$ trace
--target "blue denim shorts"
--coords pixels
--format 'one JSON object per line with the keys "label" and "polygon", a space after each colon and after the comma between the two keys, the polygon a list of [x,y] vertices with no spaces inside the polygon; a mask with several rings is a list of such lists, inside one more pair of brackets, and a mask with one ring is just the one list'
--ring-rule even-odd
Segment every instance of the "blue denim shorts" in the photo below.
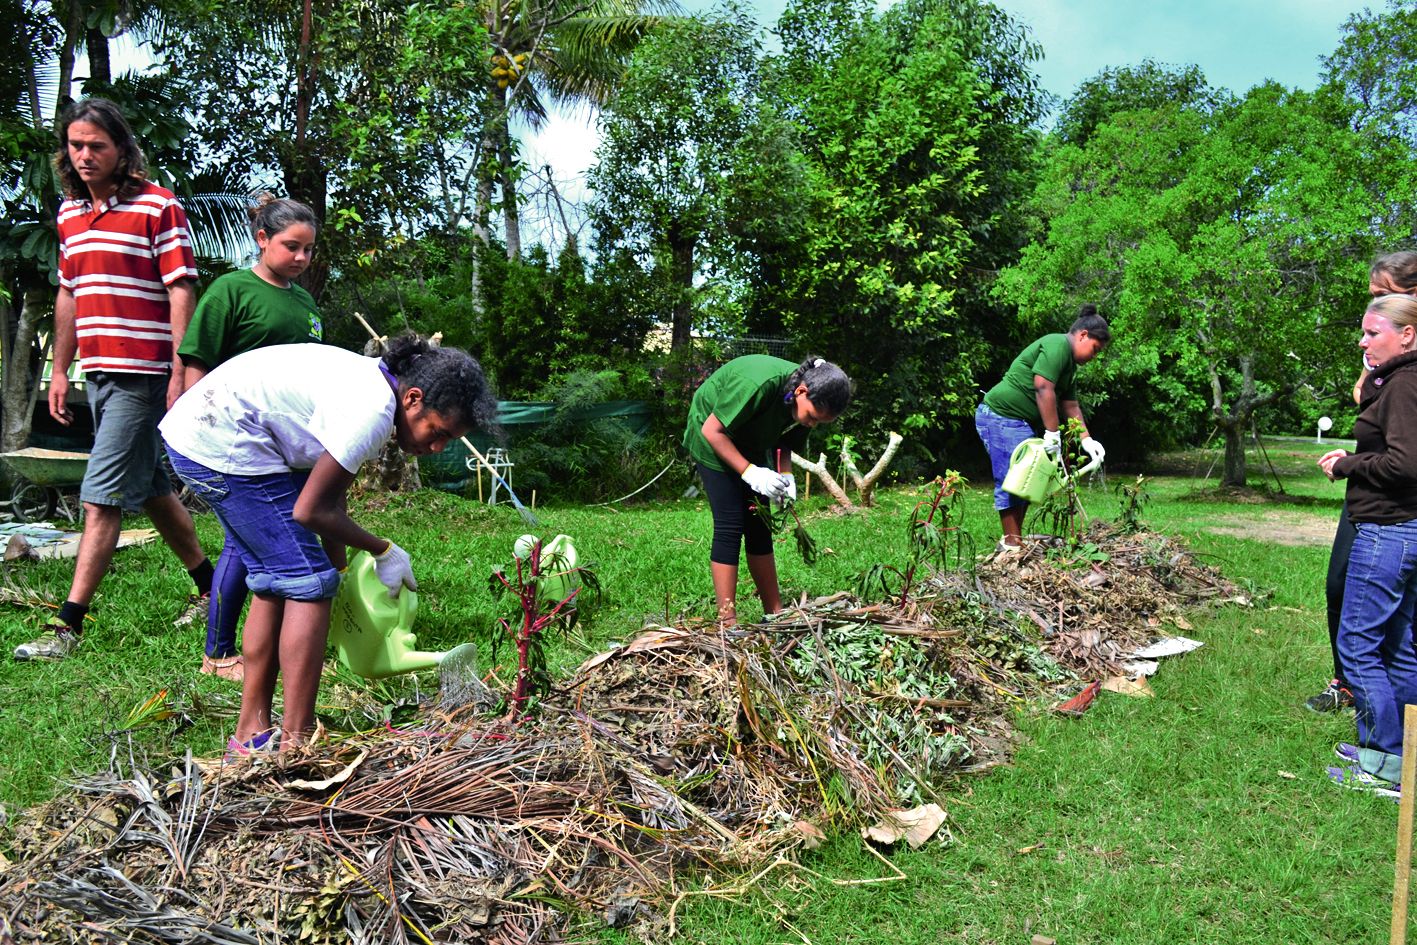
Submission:
{"label": "blue denim shorts", "polygon": [[128,512],[138,512],[148,500],[171,494],[172,486],[164,461],[157,425],[165,413],[168,375],[95,372],[86,377],[90,407],[94,416],[95,440],[80,491],[80,501],[102,506],[117,506]]}
{"label": "blue denim shorts", "polygon": [[316,535],[293,520],[293,507],[308,477],[308,472],[292,472],[253,476],[220,473],[187,458],[168,446],[168,453],[176,473],[213,509],[237,549],[248,572],[246,582],[251,592],[297,601],[313,601],[332,598],[339,586],[339,577]]}
{"label": "blue denim shorts", "polygon": [[1009,470],[1011,457],[1018,444],[1036,435],[1030,424],[1025,421],[999,415],[981,402],[975,413],[976,429],[989,454],[994,484],[994,507],[998,510],[1027,506],[1026,501],[1003,490],[1002,484]]}

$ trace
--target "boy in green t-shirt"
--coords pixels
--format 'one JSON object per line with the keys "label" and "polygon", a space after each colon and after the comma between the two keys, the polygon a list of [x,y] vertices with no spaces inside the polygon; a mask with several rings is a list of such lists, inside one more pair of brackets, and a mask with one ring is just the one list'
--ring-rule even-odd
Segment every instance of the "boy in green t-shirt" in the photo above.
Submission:
{"label": "boy in green t-shirt", "polygon": [[987,393],[976,412],[976,428],[989,453],[995,485],[995,506],[1000,516],[1003,535],[997,550],[1005,554],[1021,547],[1023,521],[1028,502],[1001,489],[1017,444],[1042,432],[1045,447],[1054,454],[1061,448],[1060,426],[1067,418],[1075,418],[1084,425],[1083,450],[1100,463],[1106,453],[1101,444],[1086,433],[1086,423],[1074,390],[1075,366],[1089,362],[1110,342],[1110,329],[1093,304],[1084,304],[1067,334],[1050,334],[1031,343],[1012,363],[1002,380]]}

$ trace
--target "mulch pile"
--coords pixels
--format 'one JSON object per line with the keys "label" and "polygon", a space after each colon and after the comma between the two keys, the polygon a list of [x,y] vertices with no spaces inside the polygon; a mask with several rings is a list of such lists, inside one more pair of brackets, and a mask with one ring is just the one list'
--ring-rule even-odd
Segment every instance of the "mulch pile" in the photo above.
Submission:
{"label": "mulch pile", "polygon": [[515,943],[555,940],[572,919],[643,925],[646,935],[668,936],[681,898],[713,891],[713,878],[742,877],[820,839],[819,826],[873,823],[894,810],[941,798],[951,779],[1007,760],[1010,712],[1024,700],[1055,701],[1059,690],[1116,669],[1122,655],[1162,634],[1162,622],[1201,602],[1243,600],[1236,589],[1163,536],[1090,534],[1095,559],[1079,566],[1036,544],[1026,554],[982,561],[976,571],[934,574],[905,602],[866,603],[844,594],[803,602],[772,621],[726,633],[695,626],[648,627],[627,645],[589,661],[525,719],[492,718],[470,706],[426,710],[414,726],[326,736],[309,749],[233,762],[184,759],[158,768],[117,751],[109,772],[80,781],[66,794],[17,818],[8,831],[12,862],[0,874],[0,941],[227,943],[418,942]]}

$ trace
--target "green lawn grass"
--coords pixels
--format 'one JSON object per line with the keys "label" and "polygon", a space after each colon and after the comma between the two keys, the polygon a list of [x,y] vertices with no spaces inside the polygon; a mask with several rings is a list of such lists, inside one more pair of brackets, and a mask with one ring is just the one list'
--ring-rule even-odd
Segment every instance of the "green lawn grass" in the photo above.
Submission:
{"label": "green lawn grass", "polygon": [[[1378,942],[1388,924],[1397,805],[1330,786],[1323,776],[1334,742],[1352,737],[1351,717],[1315,717],[1301,703],[1329,678],[1322,572],[1343,489],[1318,475],[1312,460],[1329,446],[1295,440],[1267,444],[1285,493],[1228,496],[1193,478],[1155,478],[1143,520],[1186,541],[1233,579],[1267,592],[1254,607],[1207,611],[1191,621],[1204,649],[1167,661],[1152,682],[1155,699],[1131,699],[1106,693],[1081,720],[1062,719],[1031,708],[1019,712],[1020,746],[1013,765],[948,786],[951,840],[890,857],[909,878],[897,883],[847,886],[831,882],[885,875],[885,868],[850,836],[836,837],[802,861],[825,878],[771,876],[757,893],[731,902],[695,897],[678,909],[683,940],[707,942],[899,942],[1022,943],[1041,933],[1065,943]],[[0,799],[13,810],[52,795],[68,775],[104,765],[131,708],[166,686],[232,703],[235,687],[197,674],[201,635],[169,626],[186,577],[164,548],[146,547],[122,551],[103,587],[81,655],[58,665],[27,665],[0,659],[0,708],[8,737],[0,745]],[[608,597],[587,633],[591,647],[632,635],[646,621],[710,612],[707,564],[710,518],[701,500],[622,509],[539,508],[545,536],[566,531],[596,565]],[[410,551],[421,585],[420,642],[441,648],[490,629],[497,611],[485,586],[489,565],[506,560],[522,524],[514,513],[424,492],[357,513]],[[816,595],[848,587],[852,576],[874,561],[902,561],[905,516],[922,491],[919,487],[886,490],[879,507],[854,517],[833,515],[814,498],[806,524],[829,555],[808,569],[787,546],[779,556],[785,591]],[[154,753],[218,752],[231,723],[200,716],[179,731],[159,725],[132,733],[136,745]],[[985,485],[970,492],[966,519],[982,551],[991,546],[998,526]],[[38,616],[9,608],[0,613],[0,643],[8,649],[33,634]],[[25,565],[24,579],[58,597],[67,587],[69,564]],[[1083,493],[1092,514],[1115,515],[1117,499],[1100,485]],[[579,661],[585,648],[569,643],[557,652],[563,666]],[[198,523],[207,547],[217,547],[217,530],[208,515]],[[742,617],[758,616],[744,576]],[[1167,470],[1194,470],[1193,456],[1172,458]],[[604,932],[605,941],[631,941],[624,933]]]}

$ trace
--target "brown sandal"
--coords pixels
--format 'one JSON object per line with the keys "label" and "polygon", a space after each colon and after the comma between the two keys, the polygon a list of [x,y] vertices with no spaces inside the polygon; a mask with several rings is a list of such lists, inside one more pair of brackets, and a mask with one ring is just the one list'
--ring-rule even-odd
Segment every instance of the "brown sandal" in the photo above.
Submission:
{"label": "brown sandal", "polygon": [[243,656],[239,655],[215,658],[204,654],[200,671],[205,674],[215,675],[226,680],[241,683],[244,677],[244,665]]}

